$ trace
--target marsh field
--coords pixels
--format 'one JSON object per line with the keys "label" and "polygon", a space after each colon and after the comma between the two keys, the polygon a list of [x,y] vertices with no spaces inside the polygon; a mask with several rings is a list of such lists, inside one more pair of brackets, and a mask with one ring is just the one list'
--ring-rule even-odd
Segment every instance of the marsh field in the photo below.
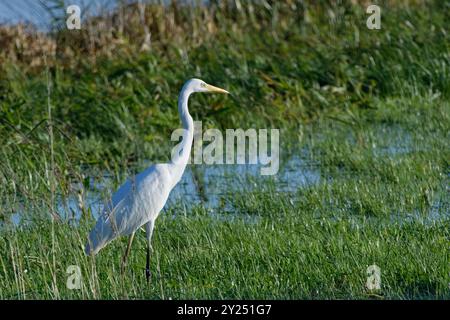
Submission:
{"label": "marsh field", "polygon": [[[165,5],[150,1],[144,6],[123,4],[106,14],[82,20],[81,30],[69,30],[56,18],[50,31],[45,34],[28,25],[1,25],[0,32],[0,299],[450,299],[450,199],[449,195],[450,125],[450,3],[446,1],[377,1],[381,9],[381,30],[367,29],[367,1],[235,1],[211,1],[206,5],[184,5],[174,1]],[[181,126],[176,106],[178,93],[185,80],[196,77],[231,91],[230,96],[198,95],[191,98],[189,108],[194,120],[201,120],[204,128],[280,129],[280,165],[277,175],[261,176],[257,165],[190,165],[157,221],[153,238],[152,277],[150,285],[145,282],[146,233],[137,232],[125,276],[120,275],[120,260],[128,240],[123,237],[111,243],[94,258],[85,256],[83,248],[104,199],[127,179],[152,163],[169,161],[174,142],[170,140],[172,131]],[[78,266],[82,276],[78,290],[67,286],[71,266]],[[367,285],[378,275],[378,287]]]}

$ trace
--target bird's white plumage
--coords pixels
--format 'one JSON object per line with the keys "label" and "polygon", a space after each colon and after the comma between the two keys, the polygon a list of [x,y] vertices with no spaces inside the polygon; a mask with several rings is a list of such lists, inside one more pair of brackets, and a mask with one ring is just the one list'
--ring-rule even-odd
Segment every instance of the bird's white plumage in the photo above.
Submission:
{"label": "bird's white plumage", "polygon": [[103,212],[90,234],[88,243],[86,249],[86,254],[95,254],[112,240],[121,235],[128,235],[137,230],[150,220],[155,220],[165,204],[172,188],[171,181],[171,177],[168,168],[168,164],[156,164],[128,180],[121,186],[113,196],[111,201],[105,204]]}
{"label": "bird's white plumage", "polygon": [[109,202],[105,204],[102,212],[89,236],[85,249],[86,254],[94,255],[111,241],[119,236],[132,234],[146,223],[147,238],[150,242],[155,220],[164,206],[172,189],[180,180],[189,158],[193,139],[193,120],[188,111],[188,98],[194,92],[210,92],[229,93],[224,90],[207,84],[200,79],[191,79],[185,83],[180,93],[178,103],[178,110],[183,124],[184,134],[177,155],[168,164],[156,164],[126,181],[117,191]]}

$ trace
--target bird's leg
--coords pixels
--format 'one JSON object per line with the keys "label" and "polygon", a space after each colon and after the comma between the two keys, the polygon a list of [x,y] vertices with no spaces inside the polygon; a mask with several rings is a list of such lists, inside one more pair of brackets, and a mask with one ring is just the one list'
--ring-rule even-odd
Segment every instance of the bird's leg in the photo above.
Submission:
{"label": "bird's leg", "polygon": [[128,243],[126,250],[122,259],[121,269],[121,273],[122,275],[124,274],[128,256],[131,249],[131,247],[134,237],[135,233],[134,232],[130,235]]}
{"label": "bird's leg", "polygon": [[147,249],[146,263],[146,267],[145,271],[146,277],[147,282],[150,282],[151,275],[150,266],[150,260],[151,248],[150,244],[148,244]]}
{"label": "bird's leg", "polygon": [[154,221],[149,221],[146,225],[147,248],[146,267],[145,272],[147,283],[148,281],[149,284],[151,275],[150,268],[150,257],[152,250],[151,240],[153,231],[154,223]]}

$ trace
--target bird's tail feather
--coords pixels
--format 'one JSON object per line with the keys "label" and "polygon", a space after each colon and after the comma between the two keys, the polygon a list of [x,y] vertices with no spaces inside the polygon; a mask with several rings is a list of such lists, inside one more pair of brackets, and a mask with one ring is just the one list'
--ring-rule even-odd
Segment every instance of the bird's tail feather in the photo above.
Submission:
{"label": "bird's tail feather", "polygon": [[112,240],[117,237],[117,232],[114,232],[109,218],[105,220],[100,218],[93,230],[90,232],[88,240],[85,246],[85,255],[95,255]]}

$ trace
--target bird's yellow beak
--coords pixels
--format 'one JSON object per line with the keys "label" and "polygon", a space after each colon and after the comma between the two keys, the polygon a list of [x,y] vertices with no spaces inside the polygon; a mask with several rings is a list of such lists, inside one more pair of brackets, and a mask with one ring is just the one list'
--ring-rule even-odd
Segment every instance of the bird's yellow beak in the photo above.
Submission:
{"label": "bird's yellow beak", "polygon": [[212,85],[206,84],[206,87],[205,88],[209,91],[207,92],[219,93],[228,94],[230,93],[226,90],[213,86]]}

